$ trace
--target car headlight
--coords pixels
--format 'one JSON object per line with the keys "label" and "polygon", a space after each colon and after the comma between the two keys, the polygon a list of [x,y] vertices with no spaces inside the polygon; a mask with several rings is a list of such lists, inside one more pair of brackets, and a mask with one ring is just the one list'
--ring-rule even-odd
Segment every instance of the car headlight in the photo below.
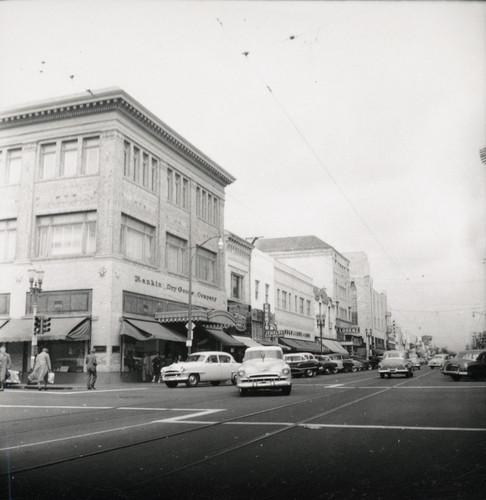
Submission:
{"label": "car headlight", "polygon": [[184,365],[183,367],[182,365],[179,369],[179,370],[181,373],[185,371]]}
{"label": "car headlight", "polygon": [[240,377],[244,377],[245,375],[245,371],[244,369],[240,369],[239,371],[238,369],[238,376]]}
{"label": "car headlight", "polygon": [[286,366],[282,370],[282,374],[286,376],[290,374],[291,372],[290,368]]}

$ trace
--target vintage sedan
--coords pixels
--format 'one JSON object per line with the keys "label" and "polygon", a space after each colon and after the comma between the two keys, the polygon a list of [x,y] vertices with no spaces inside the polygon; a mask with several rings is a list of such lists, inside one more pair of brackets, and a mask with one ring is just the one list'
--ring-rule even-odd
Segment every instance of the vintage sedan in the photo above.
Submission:
{"label": "vintage sedan", "polygon": [[220,385],[221,382],[230,381],[236,384],[236,375],[241,364],[236,362],[232,356],[226,352],[212,351],[200,352],[191,354],[185,362],[177,362],[161,369],[162,381],[170,388],[175,388],[180,383],[185,383],[187,387],[195,387],[201,382],[208,382],[214,386]]}
{"label": "vintage sedan", "polygon": [[319,362],[315,359],[310,359],[302,353],[295,353],[291,354],[284,354],[284,361],[291,367],[292,376],[298,377],[302,376],[311,377],[315,376],[319,371]]}
{"label": "vintage sedan", "polygon": [[353,362],[350,358],[348,354],[335,353],[331,353],[327,355],[333,362],[337,363],[339,371],[348,372],[357,371]]}
{"label": "vintage sedan", "polygon": [[432,369],[437,368],[435,367],[441,368],[447,360],[448,360],[452,357],[448,354],[437,354],[430,359],[428,363],[428,366]]}
{"label": "vintage sedan", "polygon": [[383,358],[379,365],[378,370],[382,379],[386,376],[390,379],[392,374],[404,374],[407,378],[413,376],[414,372],[414,367],[412,362],[409,358],[409,353],[406,351],[394,350],[384,352]]}
{"label": "vintage sedan", "polygon": [[410,354],[410,359],[412,362],[414,366],[414,369],[416,369],[420,370],[422,364],[419,357],[418,356],[414,354]]}
{"label": "vintage sedan", "polygon": [[454,358],[449,360],[442,366],[442,374],[451,376],[453,380],[457,381],[462,377],[469,377],[478,380],[482,378],[486,378],[486,350],[482,349],[475,350],[470,350],[459,352]]}
{"label": "vintage sedan", "polygon": [[364,358],[358,355],[350,355],[350,358],[354,361],[356,361],[362,364],[363,366],[362,370],[372,370],[373,368],[372,363]]}
{"label": "vintage sedan", "polygon": [[285,395],[290,395],[292,386],[291,370],[288,364],[284,360],[283,350],[277,346],[260,347],[251,347],[246,350],[243,362],[240,367],[237,374],[236,383],[240,396],[246,396],[249,391],[266,390],[279,390]]}
{"label": "vintage sedan", "polygon": [[319,373],[327,375],[331,374],[335,374],[339,371],[337,363],[331,360],[328,356],[324,355],[317,355],[315,356],[319,363]]}

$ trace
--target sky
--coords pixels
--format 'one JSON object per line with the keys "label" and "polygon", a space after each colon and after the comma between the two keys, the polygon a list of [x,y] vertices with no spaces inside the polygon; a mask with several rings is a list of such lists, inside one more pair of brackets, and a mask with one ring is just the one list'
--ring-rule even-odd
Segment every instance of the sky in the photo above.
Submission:
{"label": "sky", "polygon": [[473,333],[486,329],[486,166],[480,161],[479,150],[486,146],[486,4],[482,2],[294,2],[262,2],[78,1],[0,2],[0,109],[27,102],[115,86],[120,87],[238,179],[226,189],[225,228],[241,236],[273,237],[315,235],[342,253],[360,251],[368,254],[375,290],[386,293],[392,317],[410,337],[433,335],[435,345],[457,351],[464,348]]}

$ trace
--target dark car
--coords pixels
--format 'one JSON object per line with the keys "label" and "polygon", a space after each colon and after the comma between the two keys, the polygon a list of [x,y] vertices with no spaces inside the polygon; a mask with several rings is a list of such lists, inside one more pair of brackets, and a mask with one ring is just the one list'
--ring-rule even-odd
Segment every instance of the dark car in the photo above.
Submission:
{"label": "dark car", "polygon": [[374,369],[378,368],[378,366],[382,358],[383,357],[373,356],[369,356],[368,360],[370,363],[372,367],[372,369]]}
{"label": "dark car", "polygon": [[371,362],[362,357],[358,355],[351,355],[350,358],[360,362],[364,365],[364,369],[367,370],[372,370],[373,368]]}
{"label": "dark car", "polygon": [[331,353],[327,355],[333,362],[338,364],[338,371],[348,372],[357,371],[353,362],[350,358],[348,354],[335,353]]}
{"label": "dark car", "polygon": [[319,373],[327,375],[331,374],[335,374],[338,373],[338,364],[331,360],[328,356],[324,355],[317,355],[315,356],[319,363]]}
{"label": "dark car", "polygon": [[290,367],[292,376],[298,377],[303,375],[307,377],[313,377],[318,373],[319,369],[319,364],[317,360],[311,359],[307,359],[303,354],[297,353],[284,355],[284,360]]}
{"label": "dark car", "polygon": [[452,359],[445,362],[442,368],[442,373],[445,375],[449,375],[456,381],[463,377],[469,377],[477,380],[482,378],[486,378],[486,350],[482,349],[470,350],[460,352]]}

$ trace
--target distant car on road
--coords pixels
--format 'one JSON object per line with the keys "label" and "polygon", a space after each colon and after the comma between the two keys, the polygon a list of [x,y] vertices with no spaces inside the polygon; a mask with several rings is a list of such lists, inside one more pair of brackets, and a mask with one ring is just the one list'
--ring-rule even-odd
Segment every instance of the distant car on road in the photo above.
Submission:
{"label": "distant car on road", "polygon": [[315,376],[319,370],[319,362],[315,359],[308,359],[304,354],[300,353],[295,353],[291,354],[284,354],[284,361],[289,365],[291,370],[292,376],[298,377],[302,376],[311,377]]}
{"label": "distant car on road", "polygon": [[331,353],[327,355],[332,361],[337,363],[339,371],[347,372],[351,372],[355,366],[353,362],[350,358],[348,354],[335,353]]}
{"label": "distant car on road", "polygon": [[236,362],[232,356],[226,352],[214,351],[200,352],[191,354],[185,362],[177,362],[161,369],[162,381],[170,388],[175,388],[179,383],[183,382],[189,387],[195,387],[201,382],[208,382],[215,386],[220,385],[220,382],[231,381],[236,384],[236,374],[241,364]]}
{"label": "distant car on road", "polygon": [[443,375],[450,375],[454,381],[458,381],[462,377],[470,377],[476,380],[483,378],[486,378],[486,350],[469,350],[460,352],[453,358],[444,363],[442,370]]}
{"label": "distant car on road", "polygon": [[378,368],[381,379],[386,376],[390,379],[392,374],[404,374],[407,378],[413,376],[414,372],[414,367],[412,362],[409,358],[409,355],[407,351],[395,350],[385,352]]}
{"label": "distant car on road", "polygon": [[414,369],[416,369],[420,370],[421,368],[421,364],[422,364],[418,356],[414,354],[410,354],[410,359],[412,362],[414,366]]}
{"label": "distant car on road", "polygon": [[339,371],[337,363],[331,360],[328,356],[324,355],[316,355],[316,357],[319,363],[319,373],[327,375],[331,374],[335,374]]}
{"label": "distant car on road", "polygon": [[434,356],[429,360],[428,365],[431,369],[433,369],[437,367],[442,368],[442,367],[446,361],[450,359],[452,357],[448,354],[438,354]]}
{"label": "distant car on road", "polygon": [[355,361],[357,361],[363,365],[364,366],[363,369],[366,370],[371,370],[373,369],[372,364],[371,362],[362,357],[358,355],[350,355],[350,358]]}
{"label": "distant car on road", "polygon": [[242,364],[239,368],[237,375],[236,384],[241,396],[246,396],[249,391],[266,390],[281,390],[284,395],[290,395],[292,386],[292,381],[291,370],[288,364],[284,360],[283,350],[277,346],[262,346],[260,347],[251,347],[246,349]]}

